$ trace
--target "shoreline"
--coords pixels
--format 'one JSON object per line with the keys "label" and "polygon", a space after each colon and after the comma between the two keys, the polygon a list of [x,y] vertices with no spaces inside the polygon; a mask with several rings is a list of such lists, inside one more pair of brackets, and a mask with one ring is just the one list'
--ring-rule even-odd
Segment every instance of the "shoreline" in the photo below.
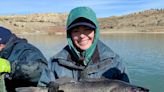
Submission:
{"label": "shoreline", "polygon": [[[104,35],[113,34],[164,34],[164,32],[136,32],[122,31],[116,31],[118,32],[114,31],[107,31],[109,32],[105,31],[107,32],[100,32],[100,35]],[[64,36],[67,34],[64,32],[55,32],[53,33],[29,33],[23,34],[25,33],[19,34],[15,34],[19,36],[24,35],[53,35]]]}
{"label": "shoreline", "polygon": [[164,34],[164,32],[135,32],[123,31],[117,31],[119,32],[113,31],[108,32],[110,31],[106,32],[100,32],[100,34]]}

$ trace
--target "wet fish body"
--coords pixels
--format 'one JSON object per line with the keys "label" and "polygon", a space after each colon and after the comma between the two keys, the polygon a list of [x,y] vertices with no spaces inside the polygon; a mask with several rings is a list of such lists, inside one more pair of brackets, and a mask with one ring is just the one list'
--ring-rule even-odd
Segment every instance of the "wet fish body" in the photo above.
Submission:
{"label": "wet fish body", "polygon": [[15,89],[16,91],[17,92],[48,92],[48,88],[34,87],[20,87]]}
{"label": "wet fish body", "polygon": [[42,89],[38,87],[25,88],[25,87],[21,89],[25,90],[27,91],[20,91],[20,88],[17,92],[149,92],[149,90],[145,88],[132,85],[128,83],[122,81],[116,80],[111,80],[107,79],[109,80],[95,80],[97,81],[90,80],[80,81],[78,82],[74,81],[64,82],[66,83],[58,81],[58,83],[54,82],[53,81],[50,85],[50,87],[49,91],[47,90],[49,89]]}
{"label": "wet fish body", "polygon": [[[98,79],[88,79],[86,80],[77,82],[75,81],[65,83],[61,84],[59,82],[58,91],[56,92],[149,92],[149,90],[145,88],[137,86],[135,86],[125,82],[117,80],[101,79],[96,80]],[[54,88],[55,91],[57,87],[57,84],[55,83],[53,84],[52,84]],[[53,89],[52,92],[54,92]]]}

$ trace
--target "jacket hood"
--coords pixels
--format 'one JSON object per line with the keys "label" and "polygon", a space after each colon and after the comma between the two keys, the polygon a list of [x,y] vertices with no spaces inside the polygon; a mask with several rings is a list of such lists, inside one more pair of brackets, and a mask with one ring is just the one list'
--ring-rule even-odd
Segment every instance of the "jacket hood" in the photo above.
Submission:
{"label": "jacket hood", "polygon": [[70,34],[70,30],[67,30],[67,38],[68,43],[69,47],[71,50],[73,55],[77,60],[77,62],[80,61],[81,57],[82,58],[84,59],[83,63],[85,64],[83,65],[87,65],[91,58],[91,57],[93,54],[95,50],[97,43],[97,42],[99,38],[99,28],[97,18],[95,13],[91,8],[87,7],[78,7],[73,9],[72,9],[67,19],[67,23],[66,25],[67,29],[69,29],[68,28],[75,20],[79,18],[83,18],[88,20],[92,22],[96,27],[95,31],[93,45],[92,43],[91,47],[86,50],[82,52],[82,56],[81,56],[79,51],[77,50],[73,44]]}
{"label": "jacket hood", "polygon": [[6,43],[6,47],[1,51],[0,52],[0,57],[2,57],[7,58],[11,53],[15,45],[19,43],[27,42],[27,40],[19,38],[14,34],[10,37],[10,38],[8,42]]}

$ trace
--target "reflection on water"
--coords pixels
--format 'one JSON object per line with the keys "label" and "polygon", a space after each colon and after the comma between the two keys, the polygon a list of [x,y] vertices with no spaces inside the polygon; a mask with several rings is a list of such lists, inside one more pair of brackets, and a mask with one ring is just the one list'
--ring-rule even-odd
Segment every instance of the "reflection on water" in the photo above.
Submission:
{"label": "reflection on water", "polygon": [[[127,65],[132,83],[138,85],[143,86],[149,88],[151,92],[162,92],[163,89],[162,88],[164,84],[164,61],[163,63],[164,57],[164,34],[110,34],[101,36],[101,40],[107,44],[110,47],[117,53],[121,56],[123,60]],[[49,59],[50,57],[54,55],[59,51],[67,44],[65,36],[47,35],[37,35],[39,36],[34,35],[32,36],[22,36],[28,38],[29,42],[30,42],[39,48],[44,54],[49,61]]]}

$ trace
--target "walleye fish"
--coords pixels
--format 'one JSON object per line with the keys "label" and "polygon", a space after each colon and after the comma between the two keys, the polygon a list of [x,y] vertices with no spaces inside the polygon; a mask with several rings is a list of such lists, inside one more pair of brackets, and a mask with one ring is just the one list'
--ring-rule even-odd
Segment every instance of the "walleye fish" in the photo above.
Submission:
{"label": "walleye fish", "polygon": [[16,91],[19,92],[149,92],[149,90],[145,88],[137,86],[135,86],[125,82],[117,80],[101,79],[90,79],[79,81],[72,81],[72,80],[68,82],[64,82],[63,79],[62,82],[58,81],[54,82],[51,82],[49,85],[49,89],[47,89],[36,87],[31,87],[25,88],[27,87],[17,88]]}

